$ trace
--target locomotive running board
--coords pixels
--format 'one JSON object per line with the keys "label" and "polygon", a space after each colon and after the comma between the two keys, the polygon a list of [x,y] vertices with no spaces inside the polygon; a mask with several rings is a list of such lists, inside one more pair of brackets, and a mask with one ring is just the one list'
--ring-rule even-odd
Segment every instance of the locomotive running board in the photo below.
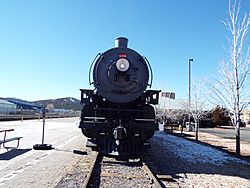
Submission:
{"label": "locomotive running board", "polygon": [[99,120],[104,120],[106,118],[104,117],[84,117],[84,119],[88,119]]}
{"label": "locomotive running board", "polygon": [[155,122],[155,119],[135,119],[135,121],[142,121]]}

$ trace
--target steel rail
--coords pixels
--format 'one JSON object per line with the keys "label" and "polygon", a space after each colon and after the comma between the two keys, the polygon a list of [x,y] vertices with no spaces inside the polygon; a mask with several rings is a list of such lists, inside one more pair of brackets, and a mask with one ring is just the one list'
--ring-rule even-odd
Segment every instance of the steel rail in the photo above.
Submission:
{"label": "steel rail", "polygon": [[100,153],[98,151],[94,157],[94,161],[91,166],[90,169],[90,170],[82,187],[85,188],[87,188],[89,186],[90,180],[94,170],[94,166],[95,167],[99,157],[100,157]]}
{"label": "steel rail", "polygon": [[153,187],[158,188],[162,188],[163,187],[158,179],[153,173],[150,169],[145,162],[142,162],[143,167],[144,169],[150,177],[152,181]]}

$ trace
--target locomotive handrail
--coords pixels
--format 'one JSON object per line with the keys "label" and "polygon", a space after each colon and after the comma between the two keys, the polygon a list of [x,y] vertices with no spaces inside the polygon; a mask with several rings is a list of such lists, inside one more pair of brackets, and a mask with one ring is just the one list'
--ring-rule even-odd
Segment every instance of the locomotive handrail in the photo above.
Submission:
{"label": "locomotive handrail", "polygon": [[92,62],[90,67],[89,70],[89,84],[91,85],[95,82],[91,82],[91,77],[90,73],[91,75],[93,65],[96,61],[102,54],[103,53],[98,53]]}
{"label": "locomotive handrail", "polygon": [[151,88],[153,79],[153,74],[151,66],[148,60],[144,55],[143,57],[147,64],[150,70],[150,80],[151,78],[150,84],[147,85]]}

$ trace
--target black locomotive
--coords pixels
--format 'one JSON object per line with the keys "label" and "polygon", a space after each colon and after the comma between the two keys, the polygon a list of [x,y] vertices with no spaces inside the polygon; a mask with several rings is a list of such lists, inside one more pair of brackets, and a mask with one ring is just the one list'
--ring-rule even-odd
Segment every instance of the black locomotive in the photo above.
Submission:
{"label": "black locomotive", "polygon": [[[127,48],[128,39],[122,37],[116,38],[116,47],[108,50],[103,53],[98,54],[92,63],[89,72],[89,78],[90,84],[94,84],[95,90],[81,89],[81,101],[83,104],[81,115],[80,127],[84,135],[89,138],[86,145],[104,154],[118,156],[129,156],[138,154],[143,146],[148,145],[148,141],[158,129],[158,123],[155,118],[155,112],[154,107],[150,104],[158,104],[160,90],[146,90],[152,83],[152,70],[147,59],[132,49]],[[93,77],[91,80],[91,73]]]}

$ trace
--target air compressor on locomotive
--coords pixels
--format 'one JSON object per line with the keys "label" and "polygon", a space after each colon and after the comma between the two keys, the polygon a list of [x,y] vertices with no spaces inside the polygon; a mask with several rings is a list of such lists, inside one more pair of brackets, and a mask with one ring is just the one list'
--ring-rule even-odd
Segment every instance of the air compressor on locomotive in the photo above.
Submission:
{"label": "air compressor on locomotive", "polygon": [[129,156],[138,154],[143,146],[148,144],[148,140],[152,137],[155,131],[158,130],[158,123],[155,118],[155,110],[152,105],[158,104],[160,90],[147,90],[148,87],[151,87],[153,76],[151,67],[147,59],[135,51],[127,47],[128,39],[120,37],[115,40],[117,46],[97,55],[91,65],[89,72],[89,83],[94,86],[94,90],[86,89],[81,89],[81,102],[83,105],[81,116],[80,127],[84,135],[89,138],[86,145],[104,154],[116,156]]}

